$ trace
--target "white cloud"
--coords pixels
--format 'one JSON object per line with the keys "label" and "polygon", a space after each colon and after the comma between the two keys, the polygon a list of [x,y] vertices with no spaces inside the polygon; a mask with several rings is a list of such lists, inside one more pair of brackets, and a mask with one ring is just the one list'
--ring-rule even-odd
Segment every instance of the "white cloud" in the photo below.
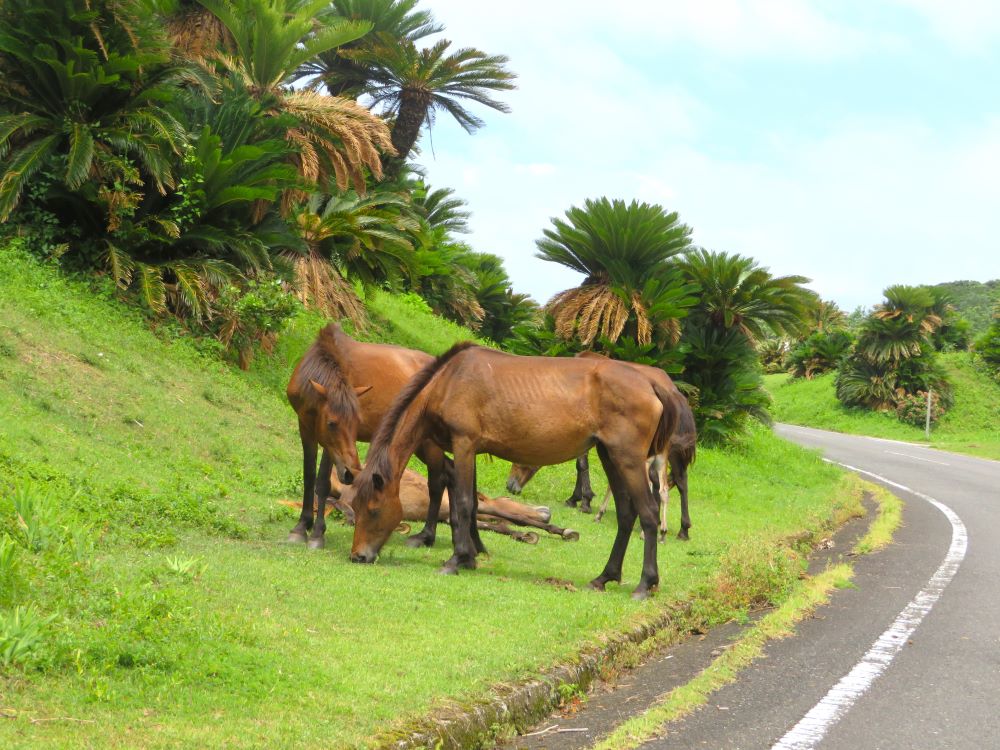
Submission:
{"label": "white cloud", "polygon": [[960,50],[967,52],[980,53],[984,51],[1000,37],[1000,4],[993,0],[891,0],[896,4],[907,8],[923,16],[931,30]]}

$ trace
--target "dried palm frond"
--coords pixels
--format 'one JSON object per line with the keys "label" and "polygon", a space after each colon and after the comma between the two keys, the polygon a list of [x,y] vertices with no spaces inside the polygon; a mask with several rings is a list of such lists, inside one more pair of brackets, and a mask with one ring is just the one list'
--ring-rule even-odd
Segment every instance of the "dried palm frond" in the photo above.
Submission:
{"label": "dried palm frond", "polygon": [[233,46],[232,36],[220,19],[201,5],[195,3],[178,11],[167,23],[167,33],[175,48],[189,58],[202,58],[212,55],[221,50],[231,50]]}
{"label": "dried palm frond", "polygon": [[314,181],[321,184],[332,176],[341,190],[346,190],[350,183],[361,194],[365,188],[365,166],[377,179],[382,177],[381,153],[394,154],[389,130],[385,122],[357,103],[345,98],[326,95],[313,91],[301,90],[285,94],[282,98],[281,112],[293,115],[300,125],[288,138],[302,149],[304,143],[308,146],[300,156],[299,164],[300,172],[308,179],[315,175]]}
{"label": "dried palm frond", "polygon": [[306,255],[285,256],[294,263],[294,291],[299,300],[308,308],[317,309],[327,316],[336,319],[347,318],[359,329],[366,328],[367,318],[364,306],[350,283],[319,253],[311,249]]}

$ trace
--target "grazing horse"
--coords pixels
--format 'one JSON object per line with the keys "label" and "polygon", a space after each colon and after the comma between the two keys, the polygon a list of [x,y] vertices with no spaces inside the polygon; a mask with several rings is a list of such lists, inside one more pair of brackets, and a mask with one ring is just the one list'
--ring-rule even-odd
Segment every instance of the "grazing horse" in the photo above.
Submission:
{"label": "grazing horse", "polygon": [[[329,324],[320,331],[315,341],[297,365],[287,386],[287,398],[296,412],[303,451],[304,490],[300,519],[287,538],[292,542],[306,542],[309,530],[309,548],[324,547],[325,521],[325,504],[330,491],[331,471],[344,484],[350,484],[361,471],[356,442],[371,440],[382,417],[410,377],[435,359],[426,353],[391,345],[358,342],[343,332],[337,324]],[[446,460],[443,452],[431,441],[417,447],[416,454],[428,467],[428,488],[432,502],[436,494],[438,504],[446,482]],[[434,528],[412,539],[414,546],[434,543]],[[317,477],[317,446],[324,448]]]}
{"label": "grazing horse", "polygon": [[[654,457],[649,464],[649,478],[655,496],[660,499],[660,540],[665,537],[667,528],[666,513],[669,487],[677,486],[681,499],[681,522],[677,537],[683,540],[689,539],[690,519],[688,513],[688,494],[687,469],[694,460],[696,451],[697,431],[693,413],[687,400],[662,369],[636,363],[608,359],[603,355],[592,352],[580,352],[576,357],[609,360],[634,369],[654,382],[659,383],[662,389],[671,393],[678,412],[678,424],[668,443],[666,462],[662,456]],[[530,479],[536,474],[540,467],[513,464],[507,482],[507,489],[513,494],[519,494]],[[579,487],[590,489],[588,453],[576,458],[577,480],[573,495],[566,504],[574,507]],[[610,486],[595,520],[600,521],[607,507],[610,495]],[[590,500],[593,496],[592,490],[580,507],[581,512],[590,512]],[[670,468],[669,477],[663,475],[666,463]]]}
{"label": "grazing horse", "polygon": [[[372,563],[401,518],[400,482],[407,461],[418,445],[429,439],[455,456],[450,515],[454,552],[441,571],[455,574],[460,567],[475,568],[476,454],[488,453],[510,461],[532,465],[552,465],[579,456],[595,445],[613,490],[618,520],[617,537],[604,570],[590,585],[602,591],[608,581],[620,581],[624,556],[637,516],[645,532],[642,576],[633,596],[643,598],[659,583],[656,555],[656,507],[646,477],[646,458],[662,453],[678,418],[671,395],[631,368],[603,360],[516,356],[466,343],[456,345],[413,377],[397,398],[372,441],[365,468],[355,482],[355,528],[351,560]],[[427,519],[436,519],[439,508],[432,498]]]}

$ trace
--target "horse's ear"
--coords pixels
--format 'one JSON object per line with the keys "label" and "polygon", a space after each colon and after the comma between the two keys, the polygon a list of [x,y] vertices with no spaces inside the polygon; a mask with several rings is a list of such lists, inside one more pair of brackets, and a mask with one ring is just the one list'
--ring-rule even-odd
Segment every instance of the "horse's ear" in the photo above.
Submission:
{"label": "horse's ear", "polygon": [[325,398],[327,395],[327,391],[325,387],[321,384],[314,380],[310,379],[309,383],[312,387],[321,397]]}
{"label": "horse's ear", "polygon": [[383,490],[385,485],[384,480],[379,473],[373,473],[373,484],[376,490],[381,491]]}
{"label": "horse's ear", "polygon": [[356,386],[354,389],[357,396],[359,397],[363,395],[373,388],[371,384],[366,386]]}

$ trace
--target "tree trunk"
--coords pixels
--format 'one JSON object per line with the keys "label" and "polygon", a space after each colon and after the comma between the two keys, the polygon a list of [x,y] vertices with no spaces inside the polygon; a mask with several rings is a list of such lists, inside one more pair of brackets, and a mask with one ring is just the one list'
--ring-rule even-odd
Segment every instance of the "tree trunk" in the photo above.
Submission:
{"label": "tree trunk", "polygon": [[408,157],[419,136],[423,124],[427,117],[431,102],[431,93],[425,90],[415,89],[405,89],[401,92],[400,105],[392,131],[391,137],[392,143],[397,152],[397,157],[386,157],[384,165],[384,171],[387,177],[395,177]]}

